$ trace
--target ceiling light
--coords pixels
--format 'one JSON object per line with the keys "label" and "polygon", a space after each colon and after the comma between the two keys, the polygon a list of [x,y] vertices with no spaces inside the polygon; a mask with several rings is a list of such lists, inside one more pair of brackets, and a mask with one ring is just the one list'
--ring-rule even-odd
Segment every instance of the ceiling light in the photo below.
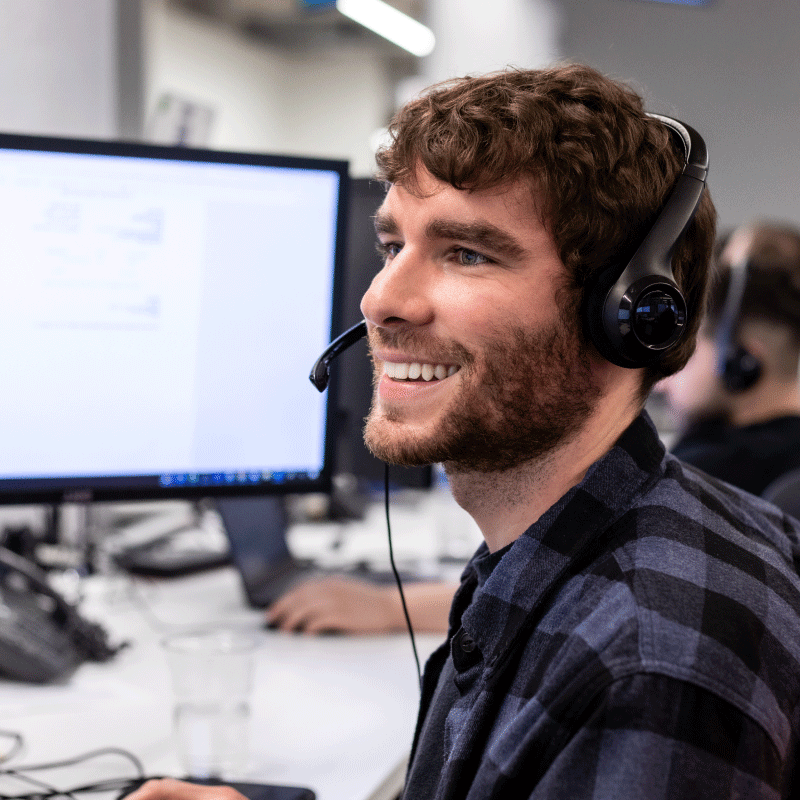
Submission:
{"label": "ceiling light", "polygon": [[425,56],[432,52],[435,44],[435,37],[431,30],[409,16],[380,0],[337,0],[336,8],[341,13],[418,57]]}

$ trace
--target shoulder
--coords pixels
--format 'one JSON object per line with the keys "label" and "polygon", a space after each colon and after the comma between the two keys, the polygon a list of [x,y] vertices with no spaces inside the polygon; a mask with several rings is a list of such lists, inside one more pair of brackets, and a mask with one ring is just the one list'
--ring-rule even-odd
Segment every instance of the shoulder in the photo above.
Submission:
{"label": "shoulder", "polygon": [[662,473],[639,493],[618,523],[620,531],[641,540],[650,541],[663,548],[687,548],[687,567],[712,556],[729,567],[745,571],[754,570],[765,580],[776,571],[785,574],[797,584],[798,557],[800,553],[800,522],[786,515],[769,502],[706,474],[668,455],[664,459]]}
{"label": "shoulder", "polygon": [[668,456],[663,476],[648,487],[615,525],[613,546],[586,571],[603,579],[595,610],[603,617],[615,614],[620,623],[597,649],[609,677],[638,673],[656,674],[692,684],[718,696],[758,722],[777,740],[794,724],[800,697],[800,582],[794,562],[800,552],[800,524],[766,502],[726,484],[712,480]]}

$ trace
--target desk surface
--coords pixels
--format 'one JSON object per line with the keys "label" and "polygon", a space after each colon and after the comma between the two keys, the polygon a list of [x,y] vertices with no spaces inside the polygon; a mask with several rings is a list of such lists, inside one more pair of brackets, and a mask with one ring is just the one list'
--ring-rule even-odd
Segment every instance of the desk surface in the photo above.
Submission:
{"label": "desk surface", "polygon": [[[239,625],[254,632],[258,640],[249,765],[240,780],[310,786],[321,800],[356,800],[369,797],[398,764],[410,748],[418,700],[416,669],[408,636],[330,637],[315,638],[269,631],[262,628],[262,613],[245,607],[237,573],[228,568],[176,580],[153,582],[125,578],[89,580],[86,584],[85,614],[107,626],[114,640],[129,640],[131,645],[106,664],[83,664],[65,685],[40,687],[0,682],[0,716],[3,728],[24,735],[25,751],[5,766],[13,767],[71,757],[95,748],[112,746],[128,749],[142,761],[148,774],[180,774],[171,732],[171,691],[167,664],[159,642],[166,633],[203,624]],[[89,781],[133,774],[130,764],[118,756],[109,756],[75,767],[34,775],[64,788]],[[439,636],[417,636],[421,659],[438,644]],[[21,793],[33,787],[3,779],[3,791]]]}

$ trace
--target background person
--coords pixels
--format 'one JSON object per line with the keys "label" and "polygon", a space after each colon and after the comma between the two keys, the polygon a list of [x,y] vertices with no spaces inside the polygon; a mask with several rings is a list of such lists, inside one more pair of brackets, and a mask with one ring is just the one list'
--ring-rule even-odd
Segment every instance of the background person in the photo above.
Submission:
{"label": "background person", "polygon": [[758,221],[737,228],[723,242],[717,262],[717,275],[710,292],[707,317],[700,330],[696,352],[682,371],[666,379],[659,387],[664,390],[684,429],[672,450],[674,455],[714,476],[759,495],[778,477],[800,466],[800,382],[797,371],[800,360],[800,231],[790,225]]}

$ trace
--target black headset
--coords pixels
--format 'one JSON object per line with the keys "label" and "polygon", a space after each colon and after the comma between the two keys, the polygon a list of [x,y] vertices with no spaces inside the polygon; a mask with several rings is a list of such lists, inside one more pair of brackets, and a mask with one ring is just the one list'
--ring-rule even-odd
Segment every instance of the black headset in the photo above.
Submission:
{"label": "black headset", "polygon": [[[587,333],[601,355],[618,366],[634,368],[652,364],[678,343],[686,329],[687,309],[685,300],[675,281],[671,265],[673,250],[696,212],[704,188],[708,169],[707,147],[701,136],[689,126],[672,118],[654,114],[647,115],[664,123],[681,142],[685,155],[685,165],[663,208],[627,265],[616,264],[606,269],[587,287],[584,309]],[[310,380],[320,392],[324,391],[330,379],[330,364],[335,358],[367,333],[366,323],[361,321],[334,340],[318,359],[311,371]]]}
{"label": "black headset", "polygon": [[671,263],[674,249],[696,212],[705,184],[708,168],[707,148],[703,139],[694,129],[672,118],[654,114],[647,114],[668,127],[681,143],[685,154],[685,165],[661,211],[627,265],[615,264],[603,270],[587,287],[584,302],[584,318],[589,338],[603,357],[618,366],[632,368],[647,366],[657,361],[679,342],[686,329],[687,317],[686,302],[675,281]]}
{"label": "black headset", "polygon": [[742,261],[731,265],[729,271],[729,284],[716,332],[717,360],[717,373],[726,389],[733,394],[745,391],[755,385],[762,375],[762,363],[737,340],[737,331],[740,319],[743,300],[751,265],[749,257],[745,257]]}

